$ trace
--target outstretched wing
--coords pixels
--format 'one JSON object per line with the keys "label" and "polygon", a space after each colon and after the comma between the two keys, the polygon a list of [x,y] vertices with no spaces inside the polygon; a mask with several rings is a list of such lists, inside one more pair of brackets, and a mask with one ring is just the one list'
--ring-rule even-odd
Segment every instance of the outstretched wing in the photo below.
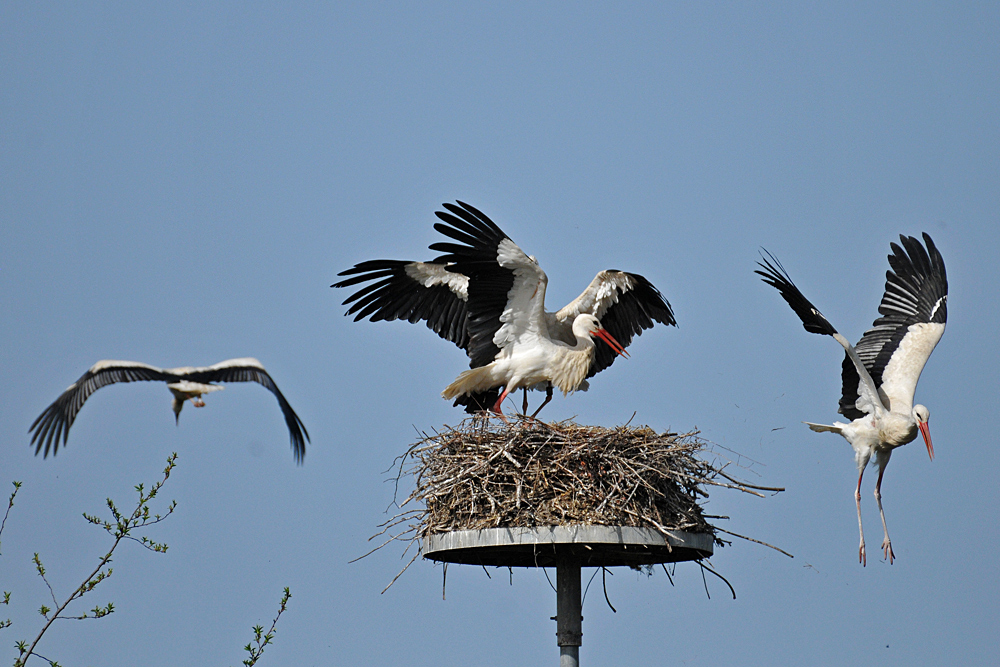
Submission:
{"label": "outstretched wing", "polygon": [[241,358],[224,361],[205,368],[175,369],[168,369],[182,379],[200,383],[223,382],[257,382],[273,393],[280,406],[290,433],[291,445],[296,462],[302,464],[305,452],[305,441],[310,439],[308,433],[303,423],[294,411],[262,364],[254,358]]}
{"label": "outstretched wing", "polygon": [[353,276],[330,286],[341,288],[372,282],[348,297],[342,305],[352,304],[346,315],[355,315],[355,322],[370,316],[370,321],[402,319],[411,322],[426,321],[428,327],[444,339],[452,342],[462,349],[467,348],[469,338],[467,323],[468,277],[460,273],[449,271],[443,263],[410,262],[395,260],[372,260],[360,263],[338,274],[342,276]]}
{"label": "outstretched wing", "polygon": [[879,396],[877,387],[855,349],[832,325],[822,314],[796,287],[778,260],[764,249],[767,256],[758,264],[763,270],[755,270],[764,282],[776,288],[800,319],[807,332],[832,336],[846,351],[845,365],[849,363],[855,368],[855,386],[858,416],[862,416],[863,412],[875,412],[886,409]]}
{"label": "outstretched wing", "polygon": [[34,421],[29,429],[29,433],[35,431],[30,442],[36,446],[36,456],[44,448],[43,458],[47,457],[50,451],[55,455],[59,447],[60,437],[65,447],[68,437],[68,432],[85,401],[97,390],[108,385],[121,382],[150,381],[172,381],[179,379],[169,371],[137,362],[108,360],[103,360],[98,362],[69,387]]}
{"label": "outstretched wing", "polygon": [[776,288],[787,303],[799,317],[806,331],[812,333],[832,336],[838,332],[821,312],[809,301],[804,296],[794,284],[781,264],[773,255],[764,250],[767,255],[758,265],[764,270],[755,270],[755,274],[761,275],[764,282]]}
{"label": "outstretched wing", "polygon": [[472,206],[459,201],[457,205],[443,204],[448,212],[435,213],[443,221],[434,225],[437,231],[461,243],[435,243],[429,249],[446,253],[434,261],[455,265],[451,269],[469,277],[468,326],[470,339],[467,350],[473,367],[483,366],[493,361],[501,348],[520,337],[543,334],[546,326],[544,315],[544,297],[547,278],[536,262],[525,254],[493,221]]}
{"label": "outstretched wing", "polygon": [[[676,326],[676,321],[671,307],[657,288],[641,275],[614,270],[600,271],[581,295],[554,314],[553,320],[568,331],[568,342],[572,342],[572,323],[579,314],[586,313],[592,314],[600,320],[601,324],[623,347],[627,347],[635,336],[654,326],[654,322]],[[595,358],[587,377],[591,377],[612,364],[619,354],[607,345],[598,345],[595,349]]]}
{"label": "outstretched wing", "polygon": [[[856,345],[857,353],[892,410],[898,412],[910,412],[917,382],[925,364],[944,331],[947,318],[947,278],[943,259],[928,234],[923,233],[926,250],[917,238],[900,235],[901,247],[894,243],[890,244],[892,252],[888,257],[891,270],[886,273],[885,292],[878,310],[881,315]],[[846,417],[854,419],[862,415],[857,407],[859,379],[855,366],[845,359],[842,370],[843,392],[839,409]]]}

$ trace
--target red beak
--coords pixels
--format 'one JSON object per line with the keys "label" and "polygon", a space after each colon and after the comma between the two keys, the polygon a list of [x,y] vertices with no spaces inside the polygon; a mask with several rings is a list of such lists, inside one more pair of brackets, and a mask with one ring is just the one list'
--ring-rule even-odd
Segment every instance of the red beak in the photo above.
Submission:
{"label": "red beak", "polygon": [[595,331],[595,334],[601,338],[606,343],[618,354],[627,358],[630,356],[627,352],[614,338],[607,330],[600,328]]}
{"label": "red beak", "polygon": [[918,426],[925,442],[930,459],[933,461],[934,457],[934,451],[929,430],[929,426],[927,422],[918,422]]}

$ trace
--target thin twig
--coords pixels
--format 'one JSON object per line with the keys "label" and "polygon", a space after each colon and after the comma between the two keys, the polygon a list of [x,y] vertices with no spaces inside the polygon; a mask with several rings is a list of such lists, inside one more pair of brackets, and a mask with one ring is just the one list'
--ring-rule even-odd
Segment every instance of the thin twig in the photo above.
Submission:
{"label": "thin twig", "polygon": [[608,571],[606,567],[602,567],[602,581],[603,585],[604,595],[606,602],[613,613],[617,613],[617,611],[611,603],[607,592],[606,583],[606,575],[607,571]]}
{"label": "thin twig", "polygon": [[752,485],[738,480],[731,477],[722,470],[718,470],[718,474],[724,477],[740,487],[743,487],[767,491],[771,491],[776,493],[785,491],[785,487],[769,487]]}
{"label": "thin twig", "polygon": [[[703,559],[696,562],[702,568],[703,580],[704,578],[704,571],[707,570],[722,580],[729,588],[734,600],[736,599],[736,594],[735,590],[728,580],[711,567]],[[707,581],[706,583],[706,593],[707,591]]]}
{"label": "thin twig", "polygon": [[754,542],[773,549],[791,558],[795,558],[793,555],[775,546],[765,542],[716,527],[715,528],[716,530],[748,541]]}
{"label": "thin twig", "polygon": [[409,567],[419,556],[419,552],[417,552],[411,559],[390,582],[381,592],[380,594],[384,594],[395,582]]}

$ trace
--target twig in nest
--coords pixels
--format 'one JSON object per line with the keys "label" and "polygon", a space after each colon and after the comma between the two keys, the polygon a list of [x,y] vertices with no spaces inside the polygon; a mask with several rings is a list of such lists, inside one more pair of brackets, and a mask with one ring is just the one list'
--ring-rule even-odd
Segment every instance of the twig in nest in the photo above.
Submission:
{"label": "twig in nest", "polygon": [[617,613],[617,611],[613,605],[610,602],[607,591],[606,584],[606,578],[607,568],[602,566],[602,580],[605,600],[609,607],[613,612],[613,613]]}
{"label": "twig in nest", "polygon": [[[733,587],[728,580],[711,567],[703,560],[698,560],[697,563],[702,568],[703,582],[704,580],[704,571],[707,570],[722,580],[729,588],[734,600],[736,599],[736,594]],[[708,593],[707,582],[705,582],[706,593]]]}
{"label": "twig in nest", "polygon": [[733,536],[739,538],[766,546],[775,550],[791,558],[795,558],[793,555],[775,546],[765,542],[738,534],[730,531],[715,527],[716,530]]}
{"label": "twig in nest", "polygon": [[395,582],[409,567],[420,555],[418,550],[411,559],[390,582],[379,594],[384,594]]}
{"label": "twig in nest", "polygon": [[767,491],[771,491],[777,493],[785,491],[785,487],[768,487],[752,485],[735,479],[728,475],[722,469],[718,469],[718,474],[737,485],[741,487]]}

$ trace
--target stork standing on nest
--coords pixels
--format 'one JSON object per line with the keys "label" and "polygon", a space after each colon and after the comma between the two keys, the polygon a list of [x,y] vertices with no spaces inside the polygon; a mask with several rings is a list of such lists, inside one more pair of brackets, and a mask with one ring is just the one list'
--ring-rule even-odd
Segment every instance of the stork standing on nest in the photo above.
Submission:
{"label": "stork standing on nest", "polygon": [[87,398],[100,388],[114,383],[141,381],[164,381],[173,395],[172,407],[177,423],[185,401],[190,400],[195,407],[205,407],[201,395],[223,389],[212,382],[257,382],[273,393],[277,399],[289,430],[294,457],[299,464],[303,461],[306,441],[309,437],[303,423],[293,410],[261,363],[254,358],[239,358],[225,361],[206,367],[184,367],[164,369],[136,362],[107,360],[99,361],[68,388],[34,421],[29,430],[34,433],[30,444],[36,444],[36,455],[44,448],[44,458],[51,450],[54,456],[59,448],[60,435],[65,446],[70,428]]}
{"label": "stork standing on nest", "polygon": [[843,392],[838,411],[851,419],[851,423],[834,422],[831,426],[805,422],[813,431],[839,433],[850,443],[855,452],[859,475],[855,494],[860,535],[859,562],[866,565],[865,544],[860,511],[860,488],[864,469],[874,454],[879,471],[875,492],[884,531],[883,554],[891,564],[894,558],[882,507],[880,489],[885,468],[895,448],[913,441],[920,431],[932,461],[934,454],[928,423],[929,411],[922,405],[913,405],[915,388],[923,367],[944,332],[947,316],[947,279],[943,259],[928,235],[924,232],[925,249],[915,237],[900,236],[902,247],[892,243],[884,295],[878,311],[881,315],[855,346],[851,345],[801,293],[777,260],[768,253],[757,273],[778,290],[800,319],[808,332],[831,336],[844,347],[846,354],[842,367]]}
{"label": "stork standing on nest", "polygon": [[[580,344],[584,349],[595,334],[604,339],[590,323],[590,333],[574,327],[579,316],[585,313],[597,318],[618,349],[597,345],[581,381],[569,383],[577,390],[586,390],[588,378],[608,367],[634,337],[657,322],[676,326],[671,306],[644,276],[615,270],[601,271],[579,297],[556,313],[544,311],[544,294],[547,277],[532,258],[527,257],[492,220],[469,204],[443,204],[447,212],[435,213],[444,223],[434,225],[438,231],[467,245],[433,244],[430,249],[449,253],[430,262],[379,260],[363,262],[339,274],[350,277],[332,286],[342,288],[372,281],[343,302],[357,321],[370,316],[370,321],[404,319],[411,322],[426,321],[429,328],[467,352],[472,369],[482,368],[506,357],[509,368],[515,347],[521,355],[531,336],[539,348],[527,356],[536,357],[545,348],[555,352]],[[470,412],[487,408],[500,409],[499,386],[504,386],[508,395],[515,387],[504,384],[515,377],[493,366],[490,387],[461,392],[454,398]],[[547,397],[535,413],[551,400],[552,387],[547,377],[534,383],[547,389]],[[527,394],[522,409],[527,412]]]}

